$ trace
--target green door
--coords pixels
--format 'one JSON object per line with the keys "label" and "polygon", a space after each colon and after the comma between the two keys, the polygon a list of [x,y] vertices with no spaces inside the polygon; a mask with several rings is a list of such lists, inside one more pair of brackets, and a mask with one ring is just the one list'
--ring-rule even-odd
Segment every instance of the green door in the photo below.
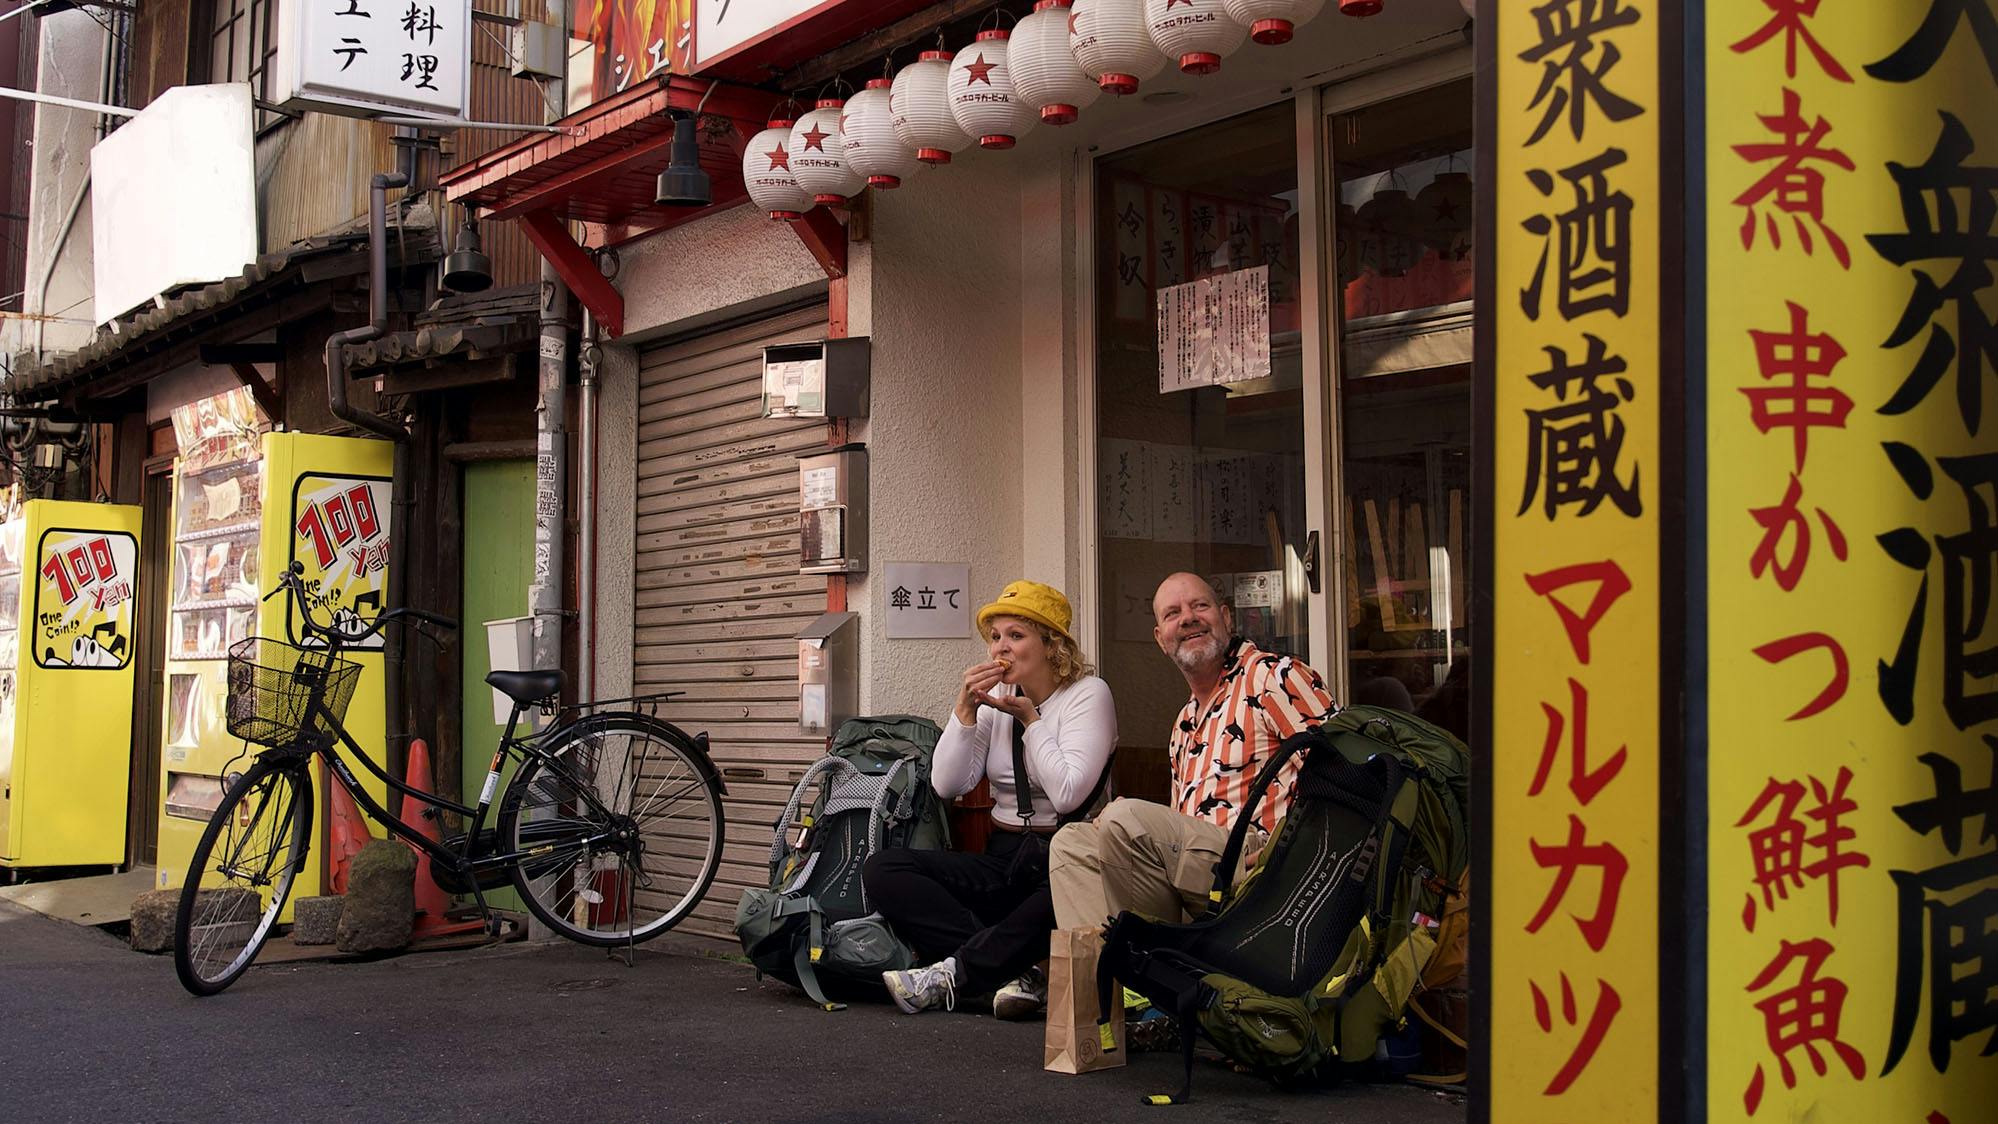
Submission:
{"label": "green door", "polygon": [[[483,622],[525,615],[531,574],[534,479],[533,459],[474,462],[464,467],[463,494],[464,522],[462,607],[465,642],[462,663],[462,790],[468,803],[477,800],[504,727],[493,722],[492,690],[483,680],[491,669]],[[503,908],[522,908],[511,891],[487,895],[491,904]],[[487,812],[486,827],[497,826],[497,806]]]}

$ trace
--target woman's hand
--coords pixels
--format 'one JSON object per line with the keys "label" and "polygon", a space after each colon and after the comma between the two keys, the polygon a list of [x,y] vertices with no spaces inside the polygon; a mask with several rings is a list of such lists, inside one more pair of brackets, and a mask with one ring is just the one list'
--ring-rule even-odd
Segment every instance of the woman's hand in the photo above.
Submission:
{"label": "woman's hand", "polygon": [[971,726],[977,724],[976,712],[979,705],[998,705],[988,693],[1001,682],[1008,666],[1003,661],[994,660],[968,666],[964,674],[959,695],[954,707],[955,716],[962,725]]}
{"label": "woman's hand", "polygon": [[1000,695],[993,695],[986,691],[980,691],[974,697],[978,703],[1001,711],[1013,717],[1022,730],[1039,719],[1037,708],[1024,694]]}

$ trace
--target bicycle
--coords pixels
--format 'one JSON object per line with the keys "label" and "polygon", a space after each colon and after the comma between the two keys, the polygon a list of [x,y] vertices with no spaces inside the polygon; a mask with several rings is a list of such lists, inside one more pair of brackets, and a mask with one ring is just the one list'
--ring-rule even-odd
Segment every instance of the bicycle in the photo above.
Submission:
{"label": "bicycle", "polygon": [[[428,859],[442,886],[473,894],[491,932],[495,917],[484,892],[511,883],[530,912],[559,935],[590,946],[631,946],[671,929],[699,903],[717,874],[724,832],[722,783],[708,755],[706,733],[691,735],[639,709],[595,710],[608,704],[654,705],[664,694],[568,708],[544,731],[517,734],[530,706],[549,712],[565,684],[562,671],[492,672],[485,681],[513,700],[512,711],[475,806],[470,806],[402,784],[365,753],[342,723],[362,668],[341,654],[373,638],[390,624],[457,628],[448,617],[409,608],[386,609],[366,624],[348,614],[320,625],[294,561],[264,600],[284,593],[295,600],[301,643],[252,636],[230,646],[225,724],[232,735],[263,749],[223,796],[196,846],[178,906],[174,936],[176,972],[183,986],[199,997],[220,993],[244,973],[271,935],[309,851],[314,795],[310,764],[315,757],[368,814]],[[376,802],[357,780],[340,747],[407,800],[467,818],[468,830],[442,842],[433,841]],[[519,763],[503,794],[496,791],[507,763]],[[497,829],[484,826],[497,797]]]}

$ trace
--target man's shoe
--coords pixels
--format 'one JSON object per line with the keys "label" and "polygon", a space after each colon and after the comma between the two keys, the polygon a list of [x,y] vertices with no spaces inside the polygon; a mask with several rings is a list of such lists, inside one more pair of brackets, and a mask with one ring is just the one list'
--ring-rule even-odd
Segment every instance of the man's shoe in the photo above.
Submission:
{"label": "man's shoe", "polygon": [[932,1008],[955,1009],[956,963],[954,958],[947,958],[936,964],[925,967],[883,972],[882,978],[892,999],[904,1013],[913,1014]]}
{"label": "man's shoe", "polygon": [[1047,976],[1039,966],[1029,968],[1020,977],[996,991],[993,1001],[993,1015],[1002,1020],[1024,1020],[1038,1017],[1045,1009],[1047,998]]}

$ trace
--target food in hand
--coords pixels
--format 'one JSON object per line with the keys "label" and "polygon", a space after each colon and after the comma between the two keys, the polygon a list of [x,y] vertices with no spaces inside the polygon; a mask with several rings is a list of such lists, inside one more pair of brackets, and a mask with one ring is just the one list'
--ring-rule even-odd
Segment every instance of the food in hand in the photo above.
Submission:
{"label": "food in hand", "polygon": [[995,660],[1000,666],[1002,671],[1009,671],[1012,665],[1012,661],[1003,657],[999,657]]}

